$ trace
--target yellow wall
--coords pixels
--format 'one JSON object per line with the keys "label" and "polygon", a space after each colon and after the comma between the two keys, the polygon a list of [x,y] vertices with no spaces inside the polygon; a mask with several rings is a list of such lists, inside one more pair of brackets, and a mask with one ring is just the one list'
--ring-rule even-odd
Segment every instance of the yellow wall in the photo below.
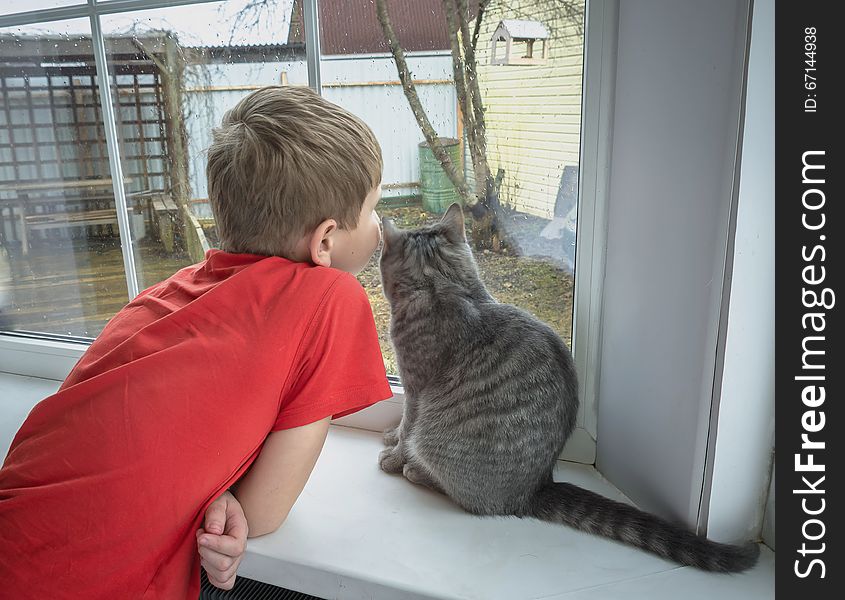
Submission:
{"label": "yellow wall", "polygon": [[[565,165],[578,165],[580,132],[583,50],[583,18],[578,28],[566,19],[560,8],[561,0],[523,0],[513,1],[493,0],[484,16],[477,50],[478,74],[485,107],[489,161],[494,176],[499,166],[505,170],[500,197],[504,203],[521,211],[548,218],[552,217],[561,175]],[[526,19],[541,21],[549,31],[550,37],[547,43],[547,62],[542,65],[490,65],[491,38],[494,30],[502,19]],[[541,43],[535,43],[534,56],[540,55]]]}

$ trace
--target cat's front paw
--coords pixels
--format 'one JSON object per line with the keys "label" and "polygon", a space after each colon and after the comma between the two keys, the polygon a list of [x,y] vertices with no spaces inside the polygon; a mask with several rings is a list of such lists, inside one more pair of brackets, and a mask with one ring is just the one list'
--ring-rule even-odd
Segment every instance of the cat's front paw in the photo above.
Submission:
{"label": "cat's front paw", "polygon": [[402,452],[398,447],[394,447],[382,451],[379,456],[379,465],[382,470],[388,473],[398,473],[402,472],[404,463]]}
{"label": "cat's front paw", "polygon": [[397,445],[399,441],[399,426],[398,426],[388,429],[383,432],[383,441],[385,446],[389,447],[393,447]]}

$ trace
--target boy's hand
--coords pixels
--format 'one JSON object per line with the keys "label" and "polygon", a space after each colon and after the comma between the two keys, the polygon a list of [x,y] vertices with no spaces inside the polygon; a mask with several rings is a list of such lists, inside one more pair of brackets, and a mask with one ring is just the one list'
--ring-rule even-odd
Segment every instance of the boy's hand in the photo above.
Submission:
{"label": "boy's hand", "polygon": [[237,569],[245,553],[248,527],[244,513],[240,504],[230,492],[226,491],[208,507],[205,517],[204,526],[197,531],[197,540],[202,566],[206,571],[210,583],[219,588],[226,590],[232,589],[236,579]]}

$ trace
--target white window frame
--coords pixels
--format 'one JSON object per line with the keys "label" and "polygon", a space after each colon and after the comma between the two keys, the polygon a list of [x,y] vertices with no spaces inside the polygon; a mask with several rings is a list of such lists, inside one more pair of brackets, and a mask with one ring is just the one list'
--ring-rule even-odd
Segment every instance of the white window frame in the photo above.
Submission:
{"label": "white window frame", "polygon": [[[561,458],[589,464],[595,463],[596,441],[598,363],[607,224],[608,179],[618,0],[586,0],[578,213],[573,322],[573,350],[578,374],[581,405],[575,430]],[[89,345],[85,340],[0,332],[0,371],[61,381],[65,378]],[[78,18],[90,18],[98,74],[105,70],[106,57],[99,17],[109,14],[212,2],[218,0],[115,0],[105,3],[89,0],[87,4],[0,16],[0,28]],[[404,401],[404,390],[395,378],[392,382],[393,398],[339,420],[337,424],[377,431],[399,422]],[[306,53],[310,85],[320,92],[320,73],[317,0],[304,0],[304,16],[306,23]],[[121,168],[108,78],[101,78],[101,101],[104,115],[111,173],[119,173]],[[113,177],[122,239],[129,231],[122,177]],[[131,244],[122,244],[130,300],[138,293]]]}

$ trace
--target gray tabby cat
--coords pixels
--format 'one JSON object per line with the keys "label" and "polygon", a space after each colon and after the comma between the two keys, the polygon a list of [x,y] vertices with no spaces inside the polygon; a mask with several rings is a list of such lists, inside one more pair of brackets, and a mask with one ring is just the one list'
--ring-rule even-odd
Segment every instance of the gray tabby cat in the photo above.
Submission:
{"label": "gray tabby cat", "polygon": [[390,332],[405,390],[405,408],[400,426],[385,433],[386,448],[378,459],[385,472],[401,473],[412,482],[442,492],[470,513],[481,515],[513,515],[560,523],[627,543],[681,563],[712,571],[740,572],[754,565],[760,549],[754,544],[737,546],[715,543],[657,517],[573,485],[552,480],[553,467],[575,424],[578,407],[576,373],[569,350],[552,329],[521,309],[497,302],[484,287],[465,237],[464,218],[459,205],[452,205],[438,224],[413,231],[400,231],[387,219],[383,220],[384,245],[381,257],[382,287],[392,309]]}

